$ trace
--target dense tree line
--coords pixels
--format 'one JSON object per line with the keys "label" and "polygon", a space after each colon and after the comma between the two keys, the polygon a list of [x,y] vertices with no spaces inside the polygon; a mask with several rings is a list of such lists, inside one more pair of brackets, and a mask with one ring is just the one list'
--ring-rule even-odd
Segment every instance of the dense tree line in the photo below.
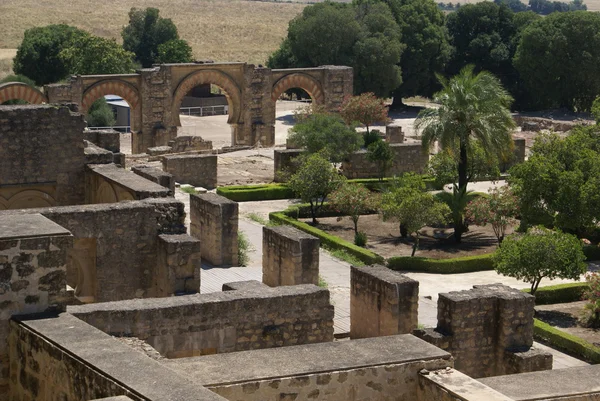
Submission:
{"label": "dense tree line", "polygon": [[[394,96],[394,106],[398,106],[402,98],[416,95],[430,96],[440,88],[435,74],[453,75],[469,64],[475,65],[475,72],[486,70],[497,76],[515,100],[512,108],[520,110],[561,107],[577,111],[588,111],[594,98],[600,93],[600,13],[589,13],[582,11],[555,12],[543,18],[532,11],[514,12],[512,3],[507,0],[464,5],[446,16],[432,0],[354,0],[353,4],[323,3],[306,7],[301,15],[290,22],[288,34],[281,46],[269,59],[268,66],[273,68],[310,67],[328,64],[349,65],[355,69],[355,92],[360,93],[369,91],[381,96]],[[571,8],[584,7],[579,0]]]}

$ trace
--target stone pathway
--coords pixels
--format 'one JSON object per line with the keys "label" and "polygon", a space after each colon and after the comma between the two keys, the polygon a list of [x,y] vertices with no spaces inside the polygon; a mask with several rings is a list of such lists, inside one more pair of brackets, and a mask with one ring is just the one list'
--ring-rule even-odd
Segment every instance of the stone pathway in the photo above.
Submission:
{"label": "stone pathway", "polygon": [[[201,274],[201,293],[221,291],[222,285],[227,282],[253,280],[262,281],[262,225],[248,219],[248,214],[253,213],[266,219],[269,211],[282,210],[295,202],[291,200],[279,200],[277,201],[248,202],[240,203],[240,212],[239,229],[246,234],[254,249],[250,253],[250,267],[218,268],[203,267]],[[518,289],[527,288],[528,284],[509,277],[499,275],[493,271],[446,275],[410,272],[405,274],[419,282],[419,323],[426,327],[435,327],[437,323],[437,301],[438,293],[470,289],[474,285],[480,284],[501,283]],[[320,275],[327,284],[330,291],[332,303],[335,307],[334,330],[336,336],[345,336],[350,330],[350,265],[331,256],[328,252],[320,250]],[[588,365],[586,363],[538,343],[533,343],[537,348],[546,349],[554,355],[554,369]],[[177,190],[176,198],[185,203],[187,211],[189,206],[189,195]],[[542,285],[556,284],[570,281],[562,280],[543,280]],[[185,224],[189,226],[189,216]]]}

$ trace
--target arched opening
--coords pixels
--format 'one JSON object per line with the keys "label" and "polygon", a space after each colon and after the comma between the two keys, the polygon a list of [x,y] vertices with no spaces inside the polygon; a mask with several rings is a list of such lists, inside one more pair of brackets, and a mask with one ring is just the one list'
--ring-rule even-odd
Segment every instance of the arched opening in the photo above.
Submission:
{"label": "arched opening", "polygon": [[173,108],[172,113],[178,128],[178,136],[186,136],[201,137],[203,141],[211,141],[213,148],[218,148],[231,145],[236,134],[236,130],[240,120],[241,91],[233,79],[226,74],[216,70],[201,70],[189,75],[181,81],[173,96]]}
{"label": "arched opening", "polygon": [[137,89],[132,85],[124,81],[116,80],[106,80],[97,83],[90,87],[84,92],[80,111],[85,114],[89,129],[93,130],[114,129],[121,132],[121,153],[131,154],[136,147],[135,144],[141,121],[141,114],[140,98]]}
{"label": "arched opening", "polygon": [[25,190],[15,194],[7,200],[0,196],[0,210],[26,209],[33,208],[38,208],[56,206],[56,202],[54,198],[48,194],[44,192],[36,190]]}
{"label": "arched opening", "polygon": [[39,104],[46,103],[47,100],[44,94],[36,88],[21,82],[10,82],[8,83],[0,84],[0,105],[11,104]]}
{"label": "arched opening", "polygon": [[270,99],[275,103],[275,145],[286,143],[288,129],[295,123],[294,118],[295,113],[303,109],[323,105],[324,103],[323,91],[319,82],[313,78],[305,74],[299,73],[292,73],[281,78],[274,84]]}

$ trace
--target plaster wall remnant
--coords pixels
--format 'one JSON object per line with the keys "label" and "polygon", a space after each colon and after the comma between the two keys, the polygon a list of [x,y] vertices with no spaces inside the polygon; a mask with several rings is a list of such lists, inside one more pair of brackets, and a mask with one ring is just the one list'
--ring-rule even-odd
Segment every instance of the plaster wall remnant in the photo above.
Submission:
{"label": "plaster wall remnant", "polygon": [[456,360],[455,365],[458,370],[474,378],[552,369],[552,355],[533,348],[533,332],[534,296],[500,284],[474,286],[472,290],[438,294],[438,326],[434,329],[415,330],[418,336],[451,353]]}
{"label": "plaster wall remnant", "polygon": [[202,259],[214,266],[238,266],[238,203],[221,196],[210,193],[204,194],[190,194],[190,214],[191,224],[190,229],[191,235],[200,240]]}
{"label": "plaster wall remnant", "polygon": [[173,175],[176,182],[188,184],[199,187],[204,187],[211,190],[217,186],[217,155],[209,154],[195,155],[197,154],[178,154],[176,155],[166,155],[162,156],[162,162],[163,170]]}
{"label": "plaster wall remnant", "polygon": [[[188,93],[200,85],[213,84],[222,89],[225,94],[229,111],[228,121],[232,131],[232,146],[273,146],[275,142],[275,103],[282,92],[292,88],[301,88],[308,92],[316,104],[324,105],[329,111],[337,111],[345,98],[353,93],[353,72],[351,67],[327,66],[312,68],[273,70],[240,62],[228,63],[210,63],[164,64],[141,70],[134,74],[81,76],[73,76],[66,84],[45,85],[43,97],[37,98],[36,102],[65,103],[74,103],[78,105],[82,113],[86,113],[93,102],[104,95],[112,94],[122,97],[131,106],[132,153],[144,153],[148,148],[167,145],[177,137],[177,127],[181,125],[179,116],[181,104]],[[0,85],[0,99],[4,92]]]}
{"label": "plaster wall remnant", "polygon": [[350,311],[350,338],[365,338],[410,333],[417,328],[418,320],[418,293],[419,283],[399,273],[379,265],[360,267],[351,266]]}
{"label": "plaster wall remnant", "polygon": [[263,243],[262,247],[263,255],[262,265],[263,269],[263,283],[272,287],[305,284],[312,284],[317,285],[319,280],[319,249],[320,243],[319,239],[292,227],[283,225],[271,227],[263,226]]}

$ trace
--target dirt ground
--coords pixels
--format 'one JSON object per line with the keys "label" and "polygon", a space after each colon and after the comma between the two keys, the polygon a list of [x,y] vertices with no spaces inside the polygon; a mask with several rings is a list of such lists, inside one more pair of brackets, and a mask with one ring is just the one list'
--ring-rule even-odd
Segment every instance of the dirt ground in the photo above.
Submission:
{"label": "dirt ground", "polygon": [[537,318],[563,331],[581,338],[595,345],[600,347],[600,329],[594,329],[582,327],[579,323],[579,319],[586,303],[585,301],[579,301],[570,303],[536,306],[536,318]]}
{"label": "dirt ground", "polygon": [[[497,247],[497,240],[490,225],[483,227],[471,225],[468,232],[464,234],[462,242],[458,244],[454,241],[452,228],[438,228],[426,227],[421,230],[420,244],[415,256],[441,259],[485,254],[494,252]],[[383,222],[378,215],[365,215],[360,217],[358,225],[359,231],[366,232],[368,240],[366,248],[386,258],[397,256],[411,256],[413,242],[412,238],[401,238],[399,234],[399,225],[394,222]],[[332,217],[318,219],[318,228],[351,242],[354,242],[354,234],[353,223],[349,217],[341,218]],[[301,220],[309,223],[312,219],[302,219]],[[507,234],[513,231],[509,230]]]}

